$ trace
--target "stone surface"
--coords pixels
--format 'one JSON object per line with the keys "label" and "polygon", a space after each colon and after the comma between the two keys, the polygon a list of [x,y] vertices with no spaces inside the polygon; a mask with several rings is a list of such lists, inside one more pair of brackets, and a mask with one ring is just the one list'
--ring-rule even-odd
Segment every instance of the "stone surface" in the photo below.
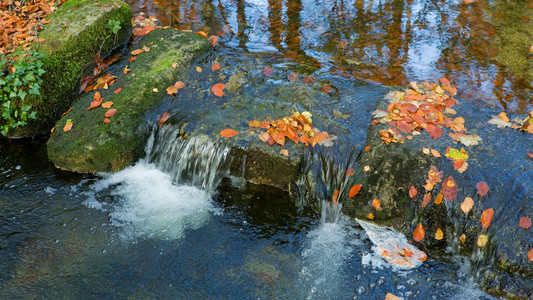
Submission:
{"label": "stone surface", "polygon": [[[72,111],[57,122],[55,131],[48,143],[48,153],[51,160],[58,168],[76,172],[89,173],[117,171],[132,164],[144,155],[144,148],[148,134],[148,129],[143,117],[152,106],[157,105],[165,93],[166,88],[177,80],[186,69],[198,58],[206,54],[212,48],[206,39],[196,34],[167,29],[158,29],[146,36],[131,48],[130,52],[144,46],[149,47],[150,51],[139,54],[134,62],[128,62],[130,55],[124,56],[120,62],[105,71],[117,77],[116,82],[106,90],[101,89],[81,94],[73,106]],[[114,103],[112,107],[117,111],[108,124],[103,124],[107,109],[100,107],[87,111],[96,91],[104,98],[103,102],[110,101]],[[69,118],[74,124],[70,131],[64,133],[63,128]],[[133,71],[126,74],[122,71],[126,66]],[[119,93],[113,93],[119,88],[123,90]],[[177,62],[177,69],[171,66]]]}
{"label": "stone surface", "polygon": [[[51,20],[38,35],[45,40],[34,49],[47,55],[43,58],[44,67],[43,82],[40,92],[41,96],[33,96],[27,99],[32,105],[32,111],[37,111],[37,119],[28,121],[28,125],[10,131],[9,137],[30,137],[43,134],[48,134],[56,121],[70,106],[75,96],[79,93],[80,83],[82,78],[91,74],[95,65],[92,61],[97,53],[100,52],[101,57],[105,57],[113,51],[126,45],[130,38],[132,29],[131,24],[132,12],[130,6],[122,1],[114,0],[99,0],[93,1],[76,0],[65,2],[53,13],[47,19]],[[107,26],[109,20],[119,21],[121,28],[115,36]]]}

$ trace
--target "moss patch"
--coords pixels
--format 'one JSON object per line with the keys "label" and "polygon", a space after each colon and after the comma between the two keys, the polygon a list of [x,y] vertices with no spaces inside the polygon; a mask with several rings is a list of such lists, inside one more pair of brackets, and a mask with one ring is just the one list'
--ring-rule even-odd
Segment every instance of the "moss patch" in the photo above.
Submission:
{"label": "moss patch", "polygon": [[[144,119],[147,110],[159,102],[166,94],[165,89],[179,78],[183,71],[189,68],[192,62],[197,58],[204,55],[211,47],[207,40],[196,34],[176,31],[172,29],[158,29],[149,34],[136,45],[133,50],[149,45],[151,50],[138,55],[136,61],[127,62],[128,57],[124,57],[121,62],[109,69],[110,73],[117,76],[116,83],[107,90],[98,89],[105,101],[112,101],[117,113],[110,118],[111,122],[103,125],[106,109],[100,107],[87,111],[94,96],[94,91],[82,94],[76,101],[71,112],[56,123],[56,131],[48,143],[49,157],[58,168],[77,172],[90,173],[109,171],[117,171],[133,163],[143,155],[143,148],[146,142],[148,131]],[[62,129],[68,119],[73,121],[73,129],[66,133]],[[125,75],[123,70],[126,65],[133,71]],[[121,87],[121,92],[116,95],[112,92]],[[176,63],[180,66],[172,69],[172,63]],[[160,92],[153,92],[156,87]]]}
{"label": "moss patch", "polygon": [[[45,40],[34,48],[46,55],[43,61],[46,72],[43,76],[43,82],[40,95],[28,99],[37,113],[37,120],[33,120],[26,126],[19,128],[10,132],[10,137],[19,137],[32,136],[47,133],[62,113],[67,110],[78,93],[81,79],[91,73],[94,66],[93,60],[98,51],[103,58],[119,47],[125,46],[131,35],[131,24],[132,12],[130,6],[122,1],[112,0],[99,0],[95,1],[75,0],[64,3],[49,18],[52,22],[46,25],[44,30],[38,35]],[[121,28],[116,36],[106,27],[110,19],[120,22]]]}

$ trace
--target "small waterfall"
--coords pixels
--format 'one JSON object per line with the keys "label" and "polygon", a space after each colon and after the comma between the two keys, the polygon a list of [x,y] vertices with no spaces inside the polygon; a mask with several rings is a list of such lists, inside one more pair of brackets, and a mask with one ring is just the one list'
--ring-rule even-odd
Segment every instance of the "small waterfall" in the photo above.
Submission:
{"label": "small waterfall", "polygon": [[229,148],[211,141],[206,135],[202,135],[191,137],[184,137],[179,126],[173,125],[166,125],[153,130],[146,146],[147,161],[155,165],[164,172],[170,175],[174,182],[189,184],[200,187],[209,192],[213,192],[216,188],[220,181],[228,172],[231,161],[228,156]]}

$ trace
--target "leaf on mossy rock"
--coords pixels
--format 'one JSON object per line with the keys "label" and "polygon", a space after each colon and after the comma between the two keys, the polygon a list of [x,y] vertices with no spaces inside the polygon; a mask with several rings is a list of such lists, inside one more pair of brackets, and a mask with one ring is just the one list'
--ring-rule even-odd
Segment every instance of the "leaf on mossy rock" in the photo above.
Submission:
{"label": "leaf on mossy rock", "polygon": [[64,125],[63,130],[65,132],[67,132],[71,130],[73,126],[73,122],[69,119],[68,119],[66,124]]}
{"label": "leaf on mossy rock", "polygon": [[409,190],[409,196],[412,200],[413,199],[416,197],[417,193],[418,193],[416,188],[413,186],[411,186]]}
{"label": "leaf on mossy rock", "polygon": [[211,90],[211,91],[215,96],[222,97],[224,94],[223,90],[225,89],[225,84],[221,83],[218,83],[214,85],[213,86]]}
{"label": "leaf on mossy rock", "polygon": [[357,184],[355,185],[354,185],[350,188],[349,193],[349,198],[353,197],[358,194],[362,187],[362,184]]}
{"label": "leaf on mossy rock", "polygon": [[107,118],[111,117],[115,114],[117,110],[115,109],[110,109],[105,113],[105,117]]}

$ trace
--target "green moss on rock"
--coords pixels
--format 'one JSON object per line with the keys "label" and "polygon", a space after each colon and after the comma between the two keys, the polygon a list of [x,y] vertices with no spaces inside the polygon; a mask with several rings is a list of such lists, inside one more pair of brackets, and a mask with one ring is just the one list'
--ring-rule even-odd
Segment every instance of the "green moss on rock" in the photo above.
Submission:
{"label": "green moss on rock", "polygon": [[[177,80],[184,70],[188,69],[193,61],[211,49],[207,39],[195,34],[168,29],[158,29],[146,36],[133,50],[149,44],[151,51],[139,54],[134,62],[128,62],[126,57],[108,71],[116,76],[116,83],[107,90],[97,89],[105,101],[112,101],[116,114],[110,118],[110,123],[103,125],[106,109],[100,107],[87,111],[94,96],[95,91],[82,94],[75,102],[72,112],[60,119],[56,124],[56,131],[48,143],[48,156],[58,168],[83,173],[91,173],[109,171],[117,171],[133,163],[142,156],[148,133],[144,118],[147,110],[157,104],[166,94],[165,89]],[[74,125],[70,131],[65,133],[62,129],[68,119],[72,120]],[[122,71],[127,64],[132,71],[126,75]],[[116,95],[112,92],[121,87],[121,92]],[[172,63],[177,63],[179,67],[173,68]],[[156,87],[160,92],[153,92]]]}
{"label": "green moss on rock", "polygon": [[[81,79],[90,74],[95,65],[92,61],[98,52],[104,58],[117,48],[125,46],[131,35],[131,25],[132,11],[130,6],[122,1],[114,0],[98,0],[94,1],[80,0],[73,0],[62,4],[49,18],[52,22],[45,25],[45,29],[38,35],[45,40],[33,48],[46,55],[43,61],[46,72],[42,77],[43,81],[39,96],[34,96],[28,99],[37,115],[37,119],[30,121],[28,125],[14,130],[8,134],[12,137],[22,137],[33,136],[49,132],[55,121],[68,109],[79,90]],[[109,20],[119,21],[122,28],[115,36],[107,26]]]}

